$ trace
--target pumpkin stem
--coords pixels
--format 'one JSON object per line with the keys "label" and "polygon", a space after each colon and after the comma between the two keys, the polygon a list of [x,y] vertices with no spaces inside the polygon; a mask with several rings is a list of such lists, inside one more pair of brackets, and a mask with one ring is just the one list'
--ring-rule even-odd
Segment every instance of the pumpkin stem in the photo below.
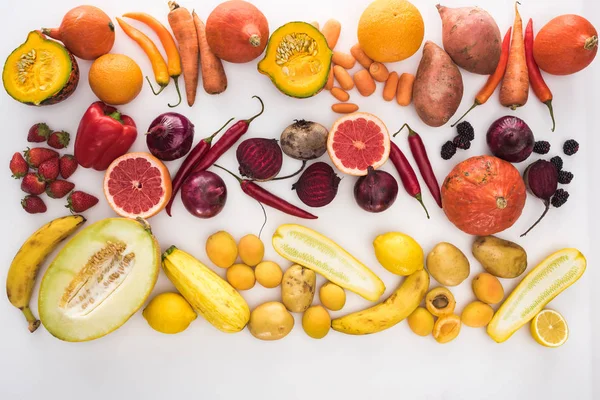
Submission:
{"label": "pumpkin stem", "polygon": [[255,34],[254,34],[250,36],[249,40],[250,44],[254,47],[259,47],[261,43],[261,39],[259,35]]}
{"label": "pumpkin stem", "polygon": [[173,78],[176,89],[179,99],[177,103],[173,105],[169,104],[167,105],[171,108],[177,107],[177,106],[181,104],[182,98],[178,84],[178,77],[180,76],[174,76]]}
{"label": "pumpkin stem", "polygon": [[156,91],[152,85],[151,81],[149,79],[147,75],[146,78],[147,82],[148,80],[148,84],[149,84],[154,95],[158,95],[159,94],[163,91],[166,86],[160,86],[160,90]]}
{"label": "pumpkin stem", "polygon": [[111,22],[113,21],[109,21],[108,25],[110,30],[113,32],[114,32],[115,28],[113,23]]}
{"label": "pumpkin stem", "polygon": [[584,45],[584,49],[587,50],[592,50],[596,47],[598,46],[598,36],[594,35],[594,36],[587,38]]}
{"label": "pumpkin stem", "polygon": [[519,236],[522,237],[523,237],[529,233],[545,216],[549,210],[550,208],[550,203],[548,200],[544,200],[545,208],[544,212],[543,213],[535,223],[524,233]]}
{"label": "pumpkin stem", "polygon": [[499,209],[503,209],[507,207],[507,202],[505,198],[503,197],[500,197],[496,198],[496,204],[498,208]]}
{"label": "pumpkin stem", "polygon": [[170,1],[169,0],[168,5],[170,9],[170,11],[172,11],[180,7],[175,1]]}

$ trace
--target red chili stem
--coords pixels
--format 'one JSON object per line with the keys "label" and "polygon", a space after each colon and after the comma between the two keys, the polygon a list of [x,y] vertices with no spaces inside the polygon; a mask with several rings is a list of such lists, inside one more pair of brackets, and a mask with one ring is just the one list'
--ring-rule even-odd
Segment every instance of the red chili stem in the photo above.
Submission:
{"label": "red chili stem", "polygon": [[241,120],[232,125],[215,144],[195,167],[194,172],[208,169],[211,166],[248,131],[250,123],[264,112],[264,104],[261,98],[257,96],[253,96],[253,98],[257,98],[261,105],[261,111],[247,120]]}
{"label": "red chili stem", "polygon": [[555,132],[555,121],[552,103],[553,96],[551,91],[545,82],[533,55],[533,43],[534,39],[532,19],[529,19],[525,32],[524,41],[524,45],[529,78],[530,83],[533,90],[538,99],[548,107],[552,121],[552,127],[551,131]]}
{"label": "red chili stem", "polygon": [[391,142],[390,155],[391,160],[398,172],[403,186],[407,193],[419,201],[426,213],[428,219],[430,219],[428,211],[422,200],[421,190],[416,173],[399,147],[393,142]]}
{"label": "red chili stem", "polygon": [[441,198],[440,187],[428,157],[425,146],[419,134],[412,130],[406,122],[400,129],[399,131],[394,134],[394,137],[406,127],[409,129],[408,140],[411,152],[417,164],[422,177],[424,180],[429,190],[439,207],[442,208],[442,202]]}
{"label": "red chili stem", "polygon": [[172,182],[172,193],[169,201],[166,207],[166,211],[169,216],[171,216],[171,209],[176,196],[183,183],[191,173],[194,167],[210,149],[212,141],[216,135],[224,129],[234,118],[231,118],[217,131],[211,135],[201,140],[192,150],[188,155],[177,172]]}
{"label": "red chili stem", "polygon": [[213,165],[225,171],[237,179],[244,193],[263,204],[271,207],[290,215],[306,219],[317,219],[318,217],[278,197],[261,187],[253,181],[242,179],[225,168],[217,164]]}

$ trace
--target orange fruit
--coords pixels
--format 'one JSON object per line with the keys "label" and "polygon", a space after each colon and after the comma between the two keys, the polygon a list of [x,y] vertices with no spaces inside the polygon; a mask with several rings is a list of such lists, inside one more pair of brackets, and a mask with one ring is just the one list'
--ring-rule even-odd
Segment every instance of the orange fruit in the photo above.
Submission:
{"label": "orange fruit", "polygon": [[163,210],[170,198],[172,191],[171,179],[168,169],[160,160],[148,153],[141,152],[126,154],[114,160],[106,171],[104,181],[104,193],[109,204],[118,215],[129,218],[148,218]]}
{"label": "orange fruit", "polygon": [[420,47],[424,37],[424,21],[418,9],[411,3],[405,0],[376,0],[367,7],[360,18],[358,26],[358,41],[363,51],[372,59],[379,62],[394,62],[403,60],[413,55]]}
{"label": "orange fruit", "polygon": [[108,104],[115,105],[120,105],[128,103],[135,99],[142,89],[143,83],[143,77],[141,69],[135,61],[129,57],[121,54],[105,54],[94,61],[89,72],[89,83],[92,90],[97,97],[102,101]]}
{"label": "orange fruit", "polygon": [[368,167],[372,166],[375,170],[385,163],[389,157],[390,149],[390,135],[384,123],[377,117],[371,114],[359,112],[347,115],[337,120],[332,127],[328,136],[327,151],[334,165],[341,171],[349,175],[362,176],[367,174]]}

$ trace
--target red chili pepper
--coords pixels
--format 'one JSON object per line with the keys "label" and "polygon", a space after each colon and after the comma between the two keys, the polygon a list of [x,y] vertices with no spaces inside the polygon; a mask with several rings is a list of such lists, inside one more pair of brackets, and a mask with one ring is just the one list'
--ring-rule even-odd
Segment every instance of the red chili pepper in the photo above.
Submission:
{"label": "red chili pepper", "polygon": [[225,171],[237,179],[243,191],[248,195],[262,204],[269,206],[290,215],[306,219],[317,219],[318,217],[280,198],[269,192],[251,180],[241,179],[230,171],[216,164],[214,166],[219,168]]}
{"label": "red chili pepper", "polygon": [[394,134],[394,138],[404,127],[407,127],[409,131],[408,140],[411,152],[418,166],[420,172],[430,192],[441,209],[442,205],[440,187],[431,165],[423,142],[419,134],[412,130],[409,125],[405,123],[400,129],[399,131]]}
{"label": "red chili pepper", "polygon": [[166,207],[166,211],[169,216],[171,216],[171,208],[178,192],[185,180],[190,174],[195,165],[201,160],[211,147],[213,138],[226,127],[234,118],[230,118],[220,129],[209,136],[201,140],[192,150],[187,156],[176,174],[172,182],[172,190],[170,199]]}
{"label": "red chili pepper", "polygon": [[538,99],[548,107],[552,121],[552,132],[555,132],[555,121],[552,103],[553,96],[551,91],[545,82],[538,66],[535,61],[533,54],[533,48],[534,36],[533,32],[532,19],[530,19],[525,30],[524,45],[529,78],[530,83],[533,90]]}
{"label": "red chili pepper", "polygon": [[261,104],[261,111],[249,119],[239,121],[230,127],[208,152],[194,168],[194,172],[206,170],[216,162],[220,157],[223,154],[237,142],[248,130],[250,123],[264,112],[264,104],[261,98],[257,96],[253,96],[253,98],[257,98]]}
{"label": "red chili pepper", "polygon": [[420,185],[414,170],[401,150],[394,142],[390,142],[390,158],[399,173],[403,186],[408,194],[417,199],[424,209],[429,220],[430,217],[428,211],[423,202],[422,198]]}
{"label": "red chili pepper", "polygon": [[135,123],[129,116],[121,114],[117,109],[99,101],[91,104],[81,119],[76,136],[74,155],[79,165],[85,168],[92,168],[99,171],[105,171],[113,161],[127,152],[134,142],[137,136],[137,131]]}

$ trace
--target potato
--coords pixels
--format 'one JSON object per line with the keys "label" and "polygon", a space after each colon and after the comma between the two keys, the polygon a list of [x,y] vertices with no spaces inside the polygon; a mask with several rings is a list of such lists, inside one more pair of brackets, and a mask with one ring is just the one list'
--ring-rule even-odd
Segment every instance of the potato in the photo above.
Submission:
{"label": "potato", "polygon": [[468,260],[464,254],[458,248],[451,244],[446,242],[441,242],[436,245],[427,256],[426,262],[428,271],[433,277],[437,281],[441,284],[447,286],[457,286],[469,276],[470,272],[470,265]]}
{"label": "potato", "polygon": [[472,252],[475,258],[481,263],[485,270],[496,277],[507,278],[514,278],[519,276],[527,269],[527,255],[525,251],[522,247],[515,243],[492,236],[477,237],[472,247]]}
{"label": "potato", "polygon": [[326,152],[327,139],[328,135],[328,130],[321,124],[309,121],[301,120],[297,121],[286,128],[282,133],[280,139],[280,144],[282,149],[285,154],[295,159],[304,160],[309,160],[318,158]]}
{"label": "potato", "polygon": [[313,271],[296,264],[286,270],[283,276],[281,288],[282,300],[287,309],[292,312],[303,312],[309,308],[314,298],[316,282],[316,273]]}
{"label": "potato", "polygon": [[418,115],[425,124],[434,127],[442,126],[454,115],[460,104],[463,93],[463,83],[461,73],[448,54],[440,47],[431,41],[427,41],[424,46],[423,55],[418,68],[413,88],[413,101]]}
{"label": "potato", "polygon": [[294,318],[286,309],[284,305],[279,302],[267,302],[256,307],[251,313],[248,327],[252,335],[257,338],[263,340],[279,340],[286,336],[294,327]]}

